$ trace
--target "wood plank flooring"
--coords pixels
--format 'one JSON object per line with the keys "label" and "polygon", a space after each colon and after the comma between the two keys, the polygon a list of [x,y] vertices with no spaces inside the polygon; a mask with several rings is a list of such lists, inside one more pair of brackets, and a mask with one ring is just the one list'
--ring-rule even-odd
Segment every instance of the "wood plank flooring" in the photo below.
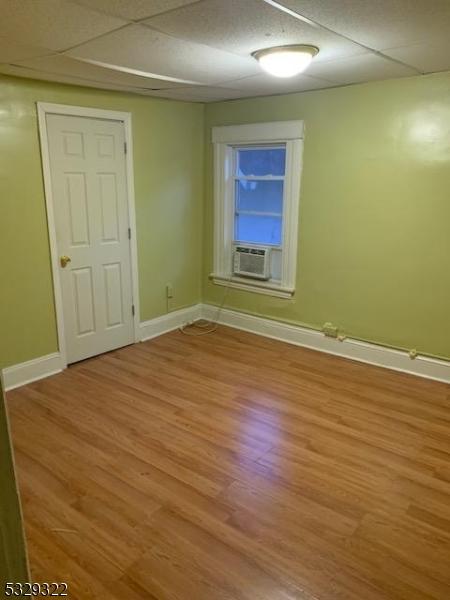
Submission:
{"label": "wood plank flooring", "polygon": [[223,327],[213,334],[194,338],[175,332],[74,365],[61,374],[8,393],[8,401],[34,581],[67,581],[71,600],[448,600],[450,596],[450,386],[360,364]]}

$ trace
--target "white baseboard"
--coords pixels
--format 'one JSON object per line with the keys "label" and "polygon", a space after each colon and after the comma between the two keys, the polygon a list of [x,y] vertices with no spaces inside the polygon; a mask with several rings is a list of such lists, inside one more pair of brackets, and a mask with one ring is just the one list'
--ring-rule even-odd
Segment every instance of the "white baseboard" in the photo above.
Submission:
{"label": "white baseboard", "polygon": [[6,391],[11,390],[18,387],[49,376],[61,372],[63,368],[61,358],[59,353],[54,353],[44,356],[5,368],[2,372]]}
{"label": "white baseboard", "polygon": [[[415,359],[411,359],[406,352],[347,338],[342,341],[324,336],[321,332],[264,318],[226,309],[223,309],[220,314],[219,322],[225,325],[289,343],[332,354],[362,362],[443,382],[450,383],[450,362],[431,358],[418,355]],[[203,304],[200,317],[207,319],[215,319],[217,315],[217,306]]]}
{"label": "white baseboard", "polygon": [[[450,362],[418,355],[414,360],[405,352],[347,338],[343,342],[324,336],[321,332],[227,309],[222,309],[219,320],[221,324],[285,342],[362,362],[435,380],[450,383]],[[140,324],[140,341],[146,341],[173,330],[185,324],[202,318],[215,320],[217,316],[217,306],[205,304],[199,304],[175,311]],[[4,386],[7,391],[60,372],[64,367],[59,353],[54,353],[3,369]]]}
{"label": "white baseboard", "polygon": [[[61,372],[65,366],[63,364],[59,353],[51,354],[5,368],[2,372],[5,389],[7,391],[52,375]],[[145,341],[153,338],[173,330],[189,322],[197,320],[201,317],[201,304],[178,310],[163,316],[144,322],[140,323],[140,340]]]}
{"label": "white baseboard", "polygon": [[163,334],[178,328],[190,322],[192,322],[201,318],[201,305],[199,304],[183,309],[177,310],[157,318],[140,323],[140,337],[141,341],[146,341]]}

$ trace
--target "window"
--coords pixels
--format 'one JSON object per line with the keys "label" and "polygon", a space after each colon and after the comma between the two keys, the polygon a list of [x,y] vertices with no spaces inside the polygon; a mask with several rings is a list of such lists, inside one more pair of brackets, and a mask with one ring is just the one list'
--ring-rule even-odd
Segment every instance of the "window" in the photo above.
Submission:
{"label": "window", "polygon": [[[215,153],[215,216],[214,271],[212,278],[215,283],[283,297],[290,297],[294,292],[295,286],[299,200],[303,125],[301,121],[282,122],[212,128]],[[241,244],[270,248],[270,280],[264,281],[232,275],[234,247]]]}
{"label": "window", "polygon": [[277,246],[281,246],[282,234],[283,200],[284,186],[286,146],[258,147],[251,146],[239,147],[234,148],[235,187],[234,192],[235,216],[234,241]]}

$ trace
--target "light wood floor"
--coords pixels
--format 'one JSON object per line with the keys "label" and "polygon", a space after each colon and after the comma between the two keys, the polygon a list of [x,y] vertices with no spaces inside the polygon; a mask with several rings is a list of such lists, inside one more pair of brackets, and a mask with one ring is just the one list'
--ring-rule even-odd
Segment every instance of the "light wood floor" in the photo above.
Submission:
{"label": "light wood floor", "polygon": [[450,386],[348,361],[221,327],[216,334],[193,338],[176,332],[78,364],[65,372],[7,394],[34,581],[67,581],[71,600],[373,600],[388,599],[421,600],[450,598]]}

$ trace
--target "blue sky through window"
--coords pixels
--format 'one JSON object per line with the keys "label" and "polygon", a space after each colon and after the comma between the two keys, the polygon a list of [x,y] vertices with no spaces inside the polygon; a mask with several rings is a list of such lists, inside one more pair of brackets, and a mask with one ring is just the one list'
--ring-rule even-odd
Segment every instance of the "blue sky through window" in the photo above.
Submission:
{"label": "blue sky through window", "polygon": [[259,244],[282,245],[282,218],[286,148],[282,147],[252,148],[236,148],[235,216],[235,241]]}
{"label": "blue sky through window", "polygon": [[284,176],[285,172],[285,158],[286,152],[285,147],[269,148],[245,149],[242,148],[237,150],[237,156],[236,167],[238,176],[266,176],[270,175],[275,176]]}
{"label": "blue sky through window", "polygon": [[260,216],[242,214],[236,215],[235,228],[235,237],[236,241],[258,244],[277,245],[281,245],[282,219],[278,217]]}

